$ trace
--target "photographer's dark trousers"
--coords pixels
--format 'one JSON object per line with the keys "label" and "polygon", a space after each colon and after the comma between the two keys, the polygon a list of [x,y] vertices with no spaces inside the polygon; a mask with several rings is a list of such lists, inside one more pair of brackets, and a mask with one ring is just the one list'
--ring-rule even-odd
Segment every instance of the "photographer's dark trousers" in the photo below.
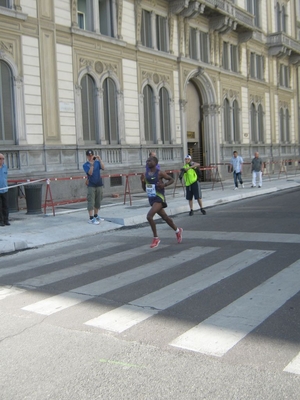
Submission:
{"label": "photographer's dark trousers", "polygon": [[238,180],[242,186],[243,182],[241,175],[241,172],[236,173],[234,170],[233,175],[235,187],[238,187]]}
{"label": "photographer's dark trousers", "polygon": [[0,222],[4,223],[7,222],[8,222],[9,211],[8,206],[8,192],[4,193],[0,193]]}

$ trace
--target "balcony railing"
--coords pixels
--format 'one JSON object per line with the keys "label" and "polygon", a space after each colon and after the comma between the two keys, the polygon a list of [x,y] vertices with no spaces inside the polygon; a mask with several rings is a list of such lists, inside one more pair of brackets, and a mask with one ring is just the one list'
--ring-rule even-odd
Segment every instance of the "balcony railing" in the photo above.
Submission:
{"label": "balcony railing", "polygon": [[255,30],[254,16],[247,11],[239,7],[229,0],[198,0],[199,7],[195,7],[195,1],[177,0],[175,3],[169,0],[170,4],[170,11],[176,14],[180,14],[185,16],[194,17],[196,8],[198,13],[202,13],[210,18],[210,17],[225,16],[230,17],[236,24],[240,26],[241,30]]}
{"label": "balcony railing", "polygon": [[300,42],[290,37],[286,34],[282,32],[278,32],[280,33],[276,33],[268,35],[267,40],[267,44],[269,48],[271,55],[280,55],[281,52],[282,54],[282,49],[284,48],[300,55]]}

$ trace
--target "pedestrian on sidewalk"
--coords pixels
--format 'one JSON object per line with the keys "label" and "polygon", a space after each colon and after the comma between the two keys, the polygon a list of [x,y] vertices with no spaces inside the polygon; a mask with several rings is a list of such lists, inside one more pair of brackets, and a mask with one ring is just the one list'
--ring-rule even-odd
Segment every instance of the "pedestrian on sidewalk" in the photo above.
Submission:
{"label": "pedestrian on sidewalk", "polygon": [[7,167],[4,163],[4,155],[0,153],[0,226],[3,227],[6,225],[9,226],[10,224],[9,219],[8,221],[9,216],[8,199],[8,188],[7,190],[8,185],[7,183],[8,171]]}
{"label": "pedestrian on sidewalk", "polygon": [[186,188],[186,198],[189,202],[190,211],[189,212],[189,216],[192,216],[194,214],[193,207],[193,197],[198,203],[202,214],[206,216],[206,211],[203,207],[202,200],[202,194],[201,187],[196,170],[200,167],[200,164],[193,161],[191,156],[187,155],[184,160],[185,164],[181,170],[183,172],[183,176]]}
{"label": "pedestrian on sidewalk", "polygon": [[258,188],[261,188],[262,186],[262,177],[264,164],[262,160],[259,156],[259,153],[257,152],[254,153],[254,157],[252,160],[251,164],[252,180],[252,184],[251,188],[256,187],[256,182],[258,178],[259,183],[258,184]]}
{"label": "pedestrian on sidewalk", "polygon": [[151,208],[147,215],[147,219],[153,232],[153,239],[150,247],[154,248],[158,246],[160,242],[157,232],[156,225],[154,219],[155,214],[159,215],[175,232],[178,244],[182,242],[182,237],[183,229],[176,226],[171,218],[166,213],[164,209],[167,207],[165,196],[165,187],[166,187],[174,183],[174,179],[170,176],[157,168],[158,160],[156,157],[152,156],[147,159],[147,168],[146,173],[141,175],[141,181],[143,190],[147,193]]}
{"label": "pedestrian on sidewalk", "polygon": [[87,208],[89,215],[89,220],[88,222],[95,225],[99,225],[99,222],[104,219],[99,217],[98,212],[100,208],[101,203],[103,196],[103,184],[100,171],[105,169],[103,162],[98,154],[95,157],[93,150],[87,150],[86,153],[87,159],[87,163],[83,164],[83,168],[87,176],[86,180],[87,188]]}
{"label": "pedestrian on sidewalk", "polygon": [[238,188],[238,182],[240,183],[243,188],[244,188],[244,186],[242,178],[242,174],[243,158],[240,156],[239,156],[237,151],[233,151],[233,156],[230,161],[231,167],[231,172],[233,172],[234,184],[235,185],[234,190],[237,190]]}

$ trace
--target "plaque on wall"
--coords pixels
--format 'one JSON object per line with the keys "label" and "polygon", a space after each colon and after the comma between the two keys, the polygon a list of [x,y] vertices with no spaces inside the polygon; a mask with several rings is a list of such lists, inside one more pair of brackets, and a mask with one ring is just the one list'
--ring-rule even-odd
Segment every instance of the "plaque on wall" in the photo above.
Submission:
{"label": "plaque on wall", "polygon": [[195,139],[195,132],[191,131],[187,131],[187,138],[190,139]]}

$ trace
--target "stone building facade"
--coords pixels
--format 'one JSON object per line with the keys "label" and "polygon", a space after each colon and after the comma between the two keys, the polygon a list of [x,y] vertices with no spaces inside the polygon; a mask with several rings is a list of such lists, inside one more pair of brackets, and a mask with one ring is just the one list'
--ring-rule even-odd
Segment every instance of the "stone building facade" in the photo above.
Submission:
{"label": "stone building facade", "polygon": [[[86,149],[93,148],[101,155],[109,173],[114,174],[143,171],[149,150],[156,150],[162,168],[171,169],[181,166],[184,155],[189,151],[203,166],[228,162],[235,149],[248,161],[257,150],[266,161],[295,160],[299,159],[300,0],[35,0],[0,0],[0,150],[5,154],[11,179],[81,175]],[[108,191],[115,185],[124,186],[122,179],[106,183]]]}

